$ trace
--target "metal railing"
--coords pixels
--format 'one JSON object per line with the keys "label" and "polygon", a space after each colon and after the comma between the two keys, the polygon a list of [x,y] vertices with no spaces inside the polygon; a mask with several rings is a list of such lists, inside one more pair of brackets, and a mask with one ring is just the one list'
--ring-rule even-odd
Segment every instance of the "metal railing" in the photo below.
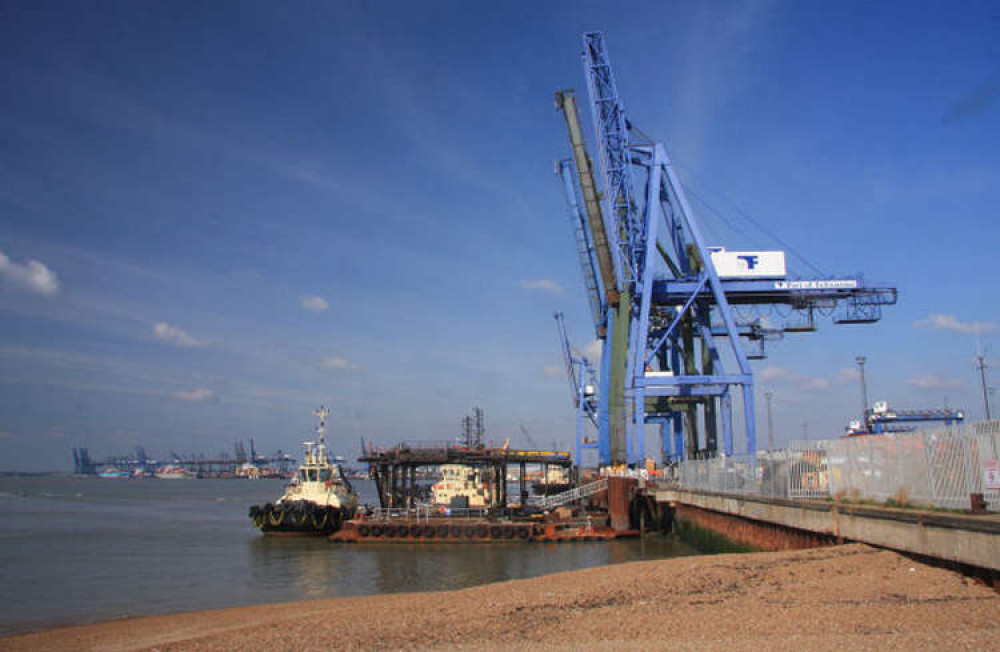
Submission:
{"label": "metal railing", "polygon": [[971,493],[983,493],[989,510],[1000,512],[1000,489],[987,487],[986,477],[1000,458],[1000,420],[909,433],[853,437],[827,441],[801,442],[787,449],[705,460],[684,461],[678,467],[678,484],[683,488],[718,492],[794,498],[833,498],[857,501],[868,500],[901,505],[928,506],[955,509],[969,509]]}
{"label": "metal railing", "polygon": [[586,497],[590,496],[607,489],[608,483],[606,476],[594,481],[594,482],[576,487],[567,491],[549,496],[537,496],[529,499],[529,504],[544,509],[550,509],[571,503]]}
{"label": "metal railing", "polygon": [[488,516],[490,510],[483,508],[452,508],[426,504],[419,504],[410,508],[388,508],[374,507],[364,513],[365,517],[374,520],[386,520],[427,521],[433,518],[445,517],[466,518],[484,518]]}

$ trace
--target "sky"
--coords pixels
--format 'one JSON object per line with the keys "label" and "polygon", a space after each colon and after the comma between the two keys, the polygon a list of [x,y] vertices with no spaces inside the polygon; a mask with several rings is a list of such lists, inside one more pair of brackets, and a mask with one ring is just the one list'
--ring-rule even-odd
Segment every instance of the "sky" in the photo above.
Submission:
{"label": "sky", "polygon": [[570,153],[552,91],[575,87],[586,110],[581,33],[604,31],[627,116],[648,135],[665,142],[686,187],[714,208],[693,202],[707,239],[730,249],[793,249],[789,267],[799,276],[856,274],[900,288],[900,299],[875,326],[837,326],[823,319],[816,334],[790,335],[756,363],[759,424],[764,424],[762,392],[772,391],[776,441],[837,437],[861,404],[855,355],[866,355],[869,396],[900,407],[956,406],[979,420],[985,411],[975,356],[983,352],[990,386],[999,384],[997,261],[1000,152],[1000,11],[994,3],[635,2],[420,2],[32,2],[0,3],[0,471],[69,470],[75,445],[97,456],[128,454],[138,444],[154,455],[231,452],[236,439],[254,439],[259,452],[293,451],[312,434],[316,406],[330,407],[328,438],[334,452],[354,459],[361,438],[382,444],[413,439],[453,439],[474,405],[485,408],[488,439],[520,445],[572,445],[575,419],[552,312],[563,311],[575,347],[593,351],[593,331],[564,198],[552,164]]}

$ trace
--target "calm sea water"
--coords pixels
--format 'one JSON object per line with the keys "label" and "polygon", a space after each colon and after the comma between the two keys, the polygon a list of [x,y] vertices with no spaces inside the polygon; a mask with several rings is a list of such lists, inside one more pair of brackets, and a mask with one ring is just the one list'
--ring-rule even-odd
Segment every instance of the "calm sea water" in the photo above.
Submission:
{"label": "calm sea water", "polygon": [[[0,635],[48,627],[133,616],[320,598],[411,591],[456,589],[486,583],[635,560],[697,554],[694,549],[670,537],[557,545],[523,544],[418,544],[336,545],[321,539],[264,538],[247,519],[247,506],[274,500],[282,493],[279,480],[111,480],[64,476],[0,477],[0,605]],[[354,482],[363,502],[375,502],[374,489],[369,481]]]}

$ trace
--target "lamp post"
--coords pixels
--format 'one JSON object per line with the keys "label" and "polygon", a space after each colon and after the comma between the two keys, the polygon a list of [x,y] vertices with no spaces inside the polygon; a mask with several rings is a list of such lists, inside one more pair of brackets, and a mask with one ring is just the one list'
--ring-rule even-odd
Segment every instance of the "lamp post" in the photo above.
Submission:
{"label": "lamp post", "polygon": [[983,397],[984,401],[985,415],[987,421],[991,419],[991,412],[989,402],[987,385],[986,382],[985,371],[988,365],[986,364],[984,356],[981,354],[976,357],[976,366],[980,373],[982,386]]}
{"label": "lamp post", "polygon": [[766,390],[765,394],[767,405],[768,444],[768,450],[774,450],[773,433],[772,402],[773,392]]}
{"label": "lamp post", "polygon": [[866,356],[860,355],[862,356],[856,356],[855,360],[858,365],[860,374],[861,395],[862,401],[861,422],[867,433],[868,427],[867,416],[868,404],[868,400],[866,384],[865,371]]}

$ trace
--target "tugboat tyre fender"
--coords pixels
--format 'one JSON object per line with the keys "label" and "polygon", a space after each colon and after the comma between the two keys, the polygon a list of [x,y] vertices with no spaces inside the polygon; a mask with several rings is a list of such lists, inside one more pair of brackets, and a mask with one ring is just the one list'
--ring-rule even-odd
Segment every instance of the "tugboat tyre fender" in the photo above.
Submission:
{"label": "tugboat tyre fender", "polygon": [[360,524],[357,529],[359,536],[366,537],[370,534],[370,527],[366,524]]}
{"label": "tugboat tyre fender", "polygon": [[519,526],[517,529],[517,537],[523,540],[527,540],[530,536],[530,529],[526,526]]}
{"label": "tugboat tyre fender", "polygon": [[379,537],[383,535],[384,531],[382,525],[373,525],[371,528],[371,534],[375,537]]}
{"label": "tugboat tyre fender", "polygon": [[480,525],[476,527],[475,533],[478,537],[482,538],[486,538],[489,534],[489,528],[485,525]]}
{"label": "tugboat tyre fender", "polygon": [[[444,538],[448,536],[450,530],[447,525],[439,525],[437,528],[437,537]],[[460,529],[456,528],[451,529],[451,534],[454,538],[460,536]]]}
{"label": "tugboat tyre fender", "polygon": [[514,538],[515,534],[515,530],[514,530],[513,526],[506,525],[508,526],[503,526],[503,530],[502,535],[504,539],[510,539]]}
{"label": "tugboat tyre fender", "polygon": [[396,536],[397,530],[395,526],[391,525],[387,525],[384,529],[385,536],[391,538]]}
{"label": "tugboat tyre fender", "polygon": [[433,526],[429,525],[425,525],[423,528],[422,535],[427,538],[433,538],[436,534],[436,530]]}

